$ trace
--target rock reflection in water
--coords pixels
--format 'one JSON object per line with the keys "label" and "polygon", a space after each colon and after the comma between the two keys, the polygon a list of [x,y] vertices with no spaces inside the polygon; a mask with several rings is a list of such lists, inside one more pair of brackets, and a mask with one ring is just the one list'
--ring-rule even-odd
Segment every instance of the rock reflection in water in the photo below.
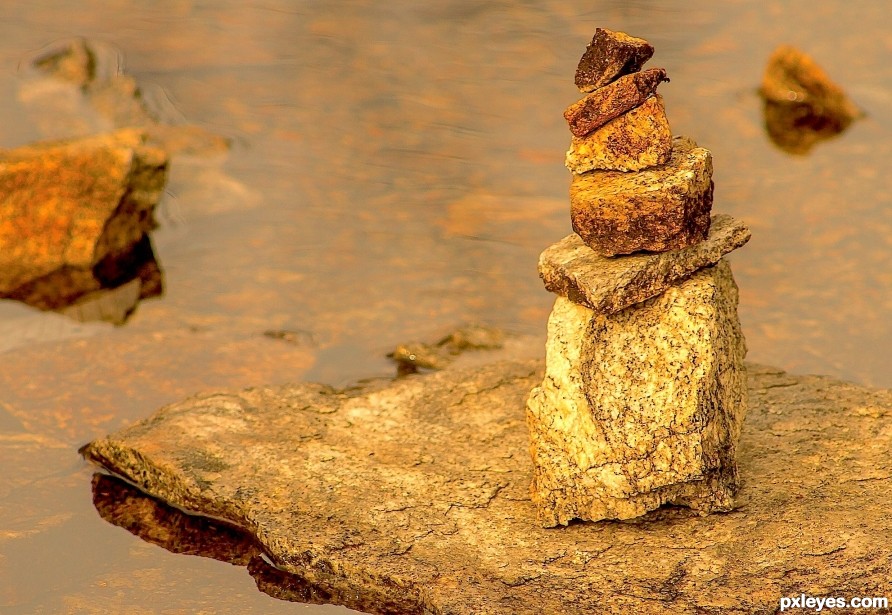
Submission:
{"label": "rock reflection in water", "polygon": [[[146,495],[135,487],[120,479],[106,474],[95,473],[92,480],[93,504],[102,519],[129,532],[145,541],[163,548],[173,553],[192,555],[214,559],[238,566],[245,566],[261,591],[279,600],[315,604],[340,604],[352,609],[370,608],[368,593],[336,591],[326,586],[324,582],[311,583],[305,578],[279,570],[269,563],[256,542],[250,534],[226,522],[188,514]],[[414,604],[389,604],[383,601],[374,601],[376,613],[412,613],[417,611]],[[319,579],[325,579],[326,572],[313,570],[313,575]]]}
{"label": "rock reflection in water", "polygon": [[764,102],[763,113],[765,128],[772,142],[786,152],[799,155],[807,154],[817,143],[835,137],[847,129],[852,122],[864,114],[848,97],[841,87],[834,83],[824,71],[810,56],[791,46],[783,45],[775,50],[768,61],[760,90]]}

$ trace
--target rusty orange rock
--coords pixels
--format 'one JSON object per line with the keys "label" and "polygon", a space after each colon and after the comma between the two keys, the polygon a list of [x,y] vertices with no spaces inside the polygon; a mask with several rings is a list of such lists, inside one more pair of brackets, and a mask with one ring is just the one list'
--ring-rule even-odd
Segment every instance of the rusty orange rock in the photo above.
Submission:
{"label": "rusty orange rock", "polygon": [[61,303],[96,289],[95,273],[100,269],[106,269],[118,258],[129,258],[135,247],[154,225],[153,212],[165,184],[168,159],[164,151],[144,144],[147,135],[141,130],[127,129],[108,134],[67,141],[44,142],[0,152],[0,297],[31,298],[29,302],[44,308],[54,308],[54,300],[44,296],[47,292],[62,293]]}
{"label": "rusty orange rock", "polygon": [[600,128],[583,137],[573,137],[565,159],[565,166],[574,173],[579,174],[595,169],[630,171],[637,171],[668,162],[672,148],[672,135],[661,96],[657,94],[646,100],[643,104],[612,120]]}
{"label": "rusty orange rock", "polygon": [[563,115],[568,122],[571,132],[578,137],[584,136],[615,118],[640,105],[656,92],[657,85],[668,80],[665,69],[655,68],[624,76],[607,86],[598,89],[567,108]]}
{"label": "rusty orange rock", "polygon": [[816,143],[840,134],[856,119],[864,115],[840,86],[833,82],[822,68],[807,54],[789,45],[782,45],[775,50],[768,61],[760,89],[764,102],[764,122],[769,136],[775,144],[786,151],[796,154],[806,154]]}
{"label": "rusty orange rock", "polygon": [[686,137],[675,137],[672,154],[668,163],[635,173],[612,171],[594,171],[574,176],[570,190],[572,228],[589,247],[604,257],[641,251],[661,252],[682,248],[704,240],[709,230],[713,194],[711,154]]}

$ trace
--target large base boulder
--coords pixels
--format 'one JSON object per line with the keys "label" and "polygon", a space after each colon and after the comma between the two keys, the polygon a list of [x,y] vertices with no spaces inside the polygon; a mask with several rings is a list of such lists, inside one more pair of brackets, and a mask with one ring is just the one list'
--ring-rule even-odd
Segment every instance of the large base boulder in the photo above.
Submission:
{"label": "large base boulder", "polygon": [[741,440],[739,508],[729,513],[699,517],[686,508],[668,507],[622,523],[575,523],[561,529],[545,529],[538,524],[528,490],[532,470],[522,409],[531,387],[542,381],[541,360],[528,362],[506,361],[336,390],[308,383],[204,395],[175,404],[130,427],[87,446],[84,455],[173,506],[215,518],[200,530],[169,509],[156,509],[157,500],[137,500],[116,492],[96,503],[103,517],[174,552],[207,555],[242,565],[252,550],[244,541],[209,548],[226,537],[220,519],[242,527],[257,539],[256,554],[247,568],[261,590],[286,600],[331,600],[369,613],[581,614],[731,614],[776,613],[782,596],[888,596],[892,544],[879,538],[892,535],[888,506],[892,496],[892,394],[820,377],[794,377],[773,368],[748,365],[750,407]]}
{"label": "large base boulder", "polygon": [[565,525],[571,520],[630,519],[668,503],[684,505],[702,513],[730,510],[739,483],[735,455],[746,407],[745,344],[737,315],[738,293],[729,267],[723,259],[715,266],[704,269],[652,299],[606,316],[559,296],[549,321],[545,379],[530,395],[527,415],[534,466],[532,496],[543,526]]}

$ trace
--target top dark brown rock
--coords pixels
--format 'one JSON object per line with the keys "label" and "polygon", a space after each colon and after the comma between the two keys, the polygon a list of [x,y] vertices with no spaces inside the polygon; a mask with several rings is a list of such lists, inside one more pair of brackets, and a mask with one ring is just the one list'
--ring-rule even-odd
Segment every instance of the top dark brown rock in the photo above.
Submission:
{"label": "top dark brown rock", "polygon": [[622,76],[610,85],[598,89],[570,106],[563,112],[572,132],[576,137],[582,137],[641,104],[656,92],[657,86],[662,82],[668,80],[665,69],[655,68]]}
{"label": "top dark brown rock", "polygon": [[592,40],[579,62],[575,75],[575,83],[581,92],[591,92],[610,83],[627,74],[638,72],[641,68],[653,55],[655,49],[646,40],[630,36],[622,32],[616,32],[603,28],[597,28]]}

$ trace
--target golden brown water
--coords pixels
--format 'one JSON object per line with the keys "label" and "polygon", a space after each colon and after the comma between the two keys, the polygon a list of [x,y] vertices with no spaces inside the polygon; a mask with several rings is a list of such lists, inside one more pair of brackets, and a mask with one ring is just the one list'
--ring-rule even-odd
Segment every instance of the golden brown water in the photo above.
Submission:
{"label": "golden brown water", "polygon": [[[462,322],[481,321],[519,333],[542,334],[552,298],[540,286],[535,265],[538,252],[569,232],[568,173],[561,162],[570,137],[560,112],[578,96],[572,82],[576,62],[597,25],[648,38],[658,51],[649,65],[666,67],[673,82],[661,86],[673,132],[692,136],[715,154],[716,210],[738,216],[751,226],[755,238],[731,259],[741,291],[741,318],[753,361],[890,388],[892,351],[892,196],[885,180],[892,141],[892,44],[884,3],[806,2],[480,2],[260,1],[72,2],[56,0],[4,6],[0,35],[0,146],[13,147],[37,138],[68,136],[77,127],[41,113],[24,93],[21,65],[51,42],[82,35],[120,49],[130,72],[170,121],[187,120],[234,139],[231,153],[176,158],[153,241],[167,287],[164,297],[144,302],[124,327],[84,324],[0,300],[0,611],[14,613],[228,613],[343,612],[337,607],[306,606],[275,600],[258,591],[245,569],[206,558],[177,555],[102,521],[92,503],[91,470],[77,457],[76,447],[196,391],[307,379],[339,384],[394,372],[383,356],[397,341],[434,338]],[[766,139],[756,87],[769,52],[781,42],[795,44],[815,57],[869,114],[838,138],[819,144],[808,156],[792,157]],[[263,335],[269,329],[295,332],[285,340]]]}

